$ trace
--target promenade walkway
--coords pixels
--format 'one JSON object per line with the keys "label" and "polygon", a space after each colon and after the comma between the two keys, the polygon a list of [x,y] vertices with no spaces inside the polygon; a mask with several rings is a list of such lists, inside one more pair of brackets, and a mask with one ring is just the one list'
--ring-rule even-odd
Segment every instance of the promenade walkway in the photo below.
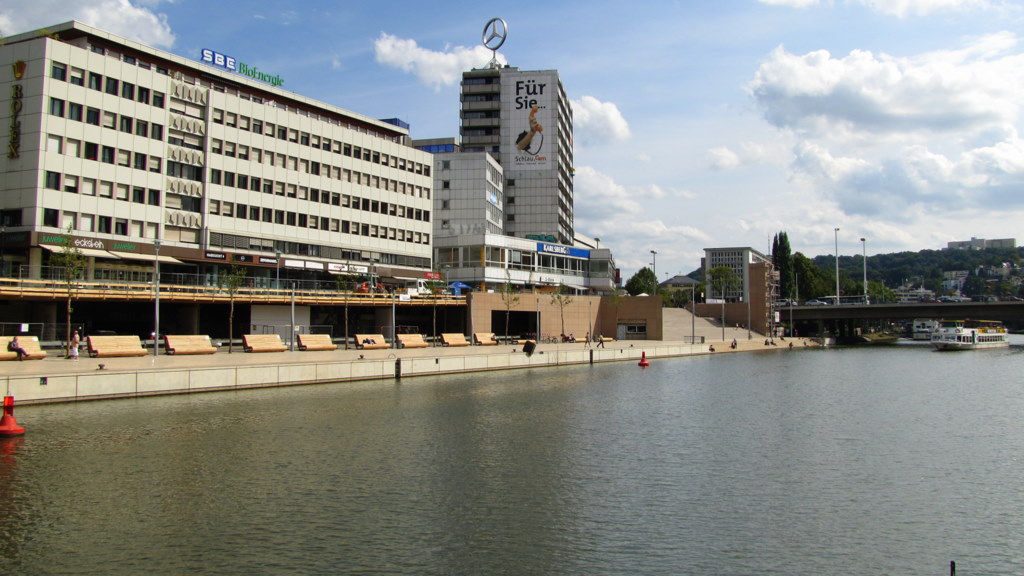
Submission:
{"label": "promenade walkway", "polygon": [[[117,358],[90,358],[84,351],[79,361],[65,359],[55,350],[44,360],[0,362],[0,386],[27,401],[58,401],[151,393],[181,393],[220,387],[219,378],[228,378],[237,388],[336,380],[381,379],[394,376],[397,364],[421,376],[436,368],[438,373],[553,366],[577,363],[633,360],[645,352],[649,358],[709,354],[712,345],[716,354],[747,351],[786,350],[790,343],[800,348],[816,345],[805,339],[777,341],[775,346],[764,346],[764,336],[733,327],[726,327],[724,341],[721,327],[701,318],[692,319],[687,310],[666,308],[664,332],[666,339],[661,341],[633,340],[609,342],[602,348],[582,343],[539,344],[532,357],[527,358],[520,345],[513,345],[370,350],[294,351],[271,353],[244,353],[239,345],[230,354],[225,347],[213,355],[169,355]],[[706,341],[698,346],[689,344],[692,329]],[[732,350],[729,344],[735,337],[738,347]]]}

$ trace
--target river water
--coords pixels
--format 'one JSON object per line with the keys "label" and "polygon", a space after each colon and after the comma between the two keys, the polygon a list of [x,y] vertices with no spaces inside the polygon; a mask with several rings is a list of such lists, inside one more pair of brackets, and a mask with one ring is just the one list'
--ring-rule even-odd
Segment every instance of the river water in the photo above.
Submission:
{"label": "river water", "polygon": [[1024,573],[1024,348],[940,354],[923,345],[781,351],[654,360],[647,370],[628,363],[164,397],[21,407],[15,413],[28,434],[0,444],[0,573],[102,575],[177,574],[259,575],[340,574],[748,575],[948,574],[951,560],[962,574],[1010,575]]}

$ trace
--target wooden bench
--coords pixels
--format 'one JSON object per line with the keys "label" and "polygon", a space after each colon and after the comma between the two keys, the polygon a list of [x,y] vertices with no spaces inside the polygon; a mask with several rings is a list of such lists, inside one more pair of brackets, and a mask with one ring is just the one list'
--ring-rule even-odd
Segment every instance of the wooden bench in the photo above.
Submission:
{"label": "wooden bench", "polygon": [[390,348],[390,345],[382,334],[355,334],[357,348],[362,350],[385,349]]}
{"label": "wooden bench", "polygon": [[460,333],[443,333],[441,336],[443,344],[450,347],[469,346],[470,342],[466,340],[465,336]]}
{"label": "wooden bench", "polygon": [[87,338],[89,355],[92,357],[113,357],[144,356],[149,353],[144,349],[138,336],[131,336],[90,336]]}
{"label": "wooden bench", "polygon": [[418,334],[398,334],[397,337],[401,348],[425,348],[430,345],[423,339],[422,335],[417,333]]}
{"label": "wooden bench", "polygon": [[165,350],[168,355],[185,355],[212,354],[217,352],[217,348],[213,346],[208,335],[165,335]]}
{"label": "wooden bench", "polygon": [[334,344],[329,334],[298,334],[298,346],[301,351],[331,351],[336,350],[338,346]]}
{"label": "wooden bench", "polygon": [[515,342],[519,345],[524,345],[529,342],[536,344],[536,340],[532,339],[520,339]]}
{"label": "wooden bench", "polygon": [[[39,341],[36,336],[18,336],[19,345],[23,348],[26,353],[26,359],[42,359],[46,357],[47,353],[41,349]],[[13,336],[0,337],[0,360],[17,360],[17,353],[8,350],[9,343],[13,338]]]}
{"label": "wooden bench", "polygon": [[282,352],[288,350],[288,346],[284,345],[278,334],[247,334],[243,336],[243,349],[247,352],[255,353],[270,352]]}
{"label": "wooden bench", "polygon": [[477,345],[486,346],[498,345],[498,342],[495,337],[494,333],[474,333],[473,337]]}

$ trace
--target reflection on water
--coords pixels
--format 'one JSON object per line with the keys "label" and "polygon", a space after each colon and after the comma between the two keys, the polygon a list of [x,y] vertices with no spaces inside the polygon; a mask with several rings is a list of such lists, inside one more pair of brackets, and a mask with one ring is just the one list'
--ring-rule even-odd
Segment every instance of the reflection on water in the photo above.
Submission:
{"label": "reflection on water", "polygon": [[942,355],[914,345],[878,349],[803,350],[657,361],[644,371],[629,363],[412,379],[396,383],[358,383],[17,408],[28,435],[0,443],[0,574],[396,574],[943,574],[954,559],[963,573],[1016,574],[1022,564],[1024,495],[1018,488],[1024,472],[1020,349]]}

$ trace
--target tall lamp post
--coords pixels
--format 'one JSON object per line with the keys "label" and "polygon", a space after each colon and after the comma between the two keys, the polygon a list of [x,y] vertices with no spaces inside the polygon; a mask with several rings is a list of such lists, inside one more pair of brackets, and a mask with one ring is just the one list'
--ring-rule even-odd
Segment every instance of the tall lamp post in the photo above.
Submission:
{"label": "tall lamp post", "polygon": [[652,296],[657,294],[657,288],[658,284],[656,270],[656,258],[657,252],[654,250],[649,251],[652,255],[652,271],[654,274],[654,280],[655,284]]}
{"label": "tall lamp post", "polygon": [[836,305],[840,304],[840,291],[839,268],[838,241],[838,231],[841,229],[837,227],[835,229],[835,263],[836,285]]}
{"label": "tall lamp post", "polygon": [[6,275],[5,247],[6,227],[5,225],[0,227],[0,276]]}
{"label": "tall lamp post", "polygon": [[154,303],[154,321],[153,344],[153,351],[154,357],[158,355],[160,308],[159,302],[160,294],[160,281],[159,276],[160,270],[159,261],[160,239],[155,237],[154,242],[155,253],[154,266],[154,290],[155,294]]}
{"label": "tall lamp post", "polygon": [[869,304],[868,295],[868,287],[866,269],[866,238],[861,237],[862,247],[863,273],[863,285],[864,303],[865,305]]}

